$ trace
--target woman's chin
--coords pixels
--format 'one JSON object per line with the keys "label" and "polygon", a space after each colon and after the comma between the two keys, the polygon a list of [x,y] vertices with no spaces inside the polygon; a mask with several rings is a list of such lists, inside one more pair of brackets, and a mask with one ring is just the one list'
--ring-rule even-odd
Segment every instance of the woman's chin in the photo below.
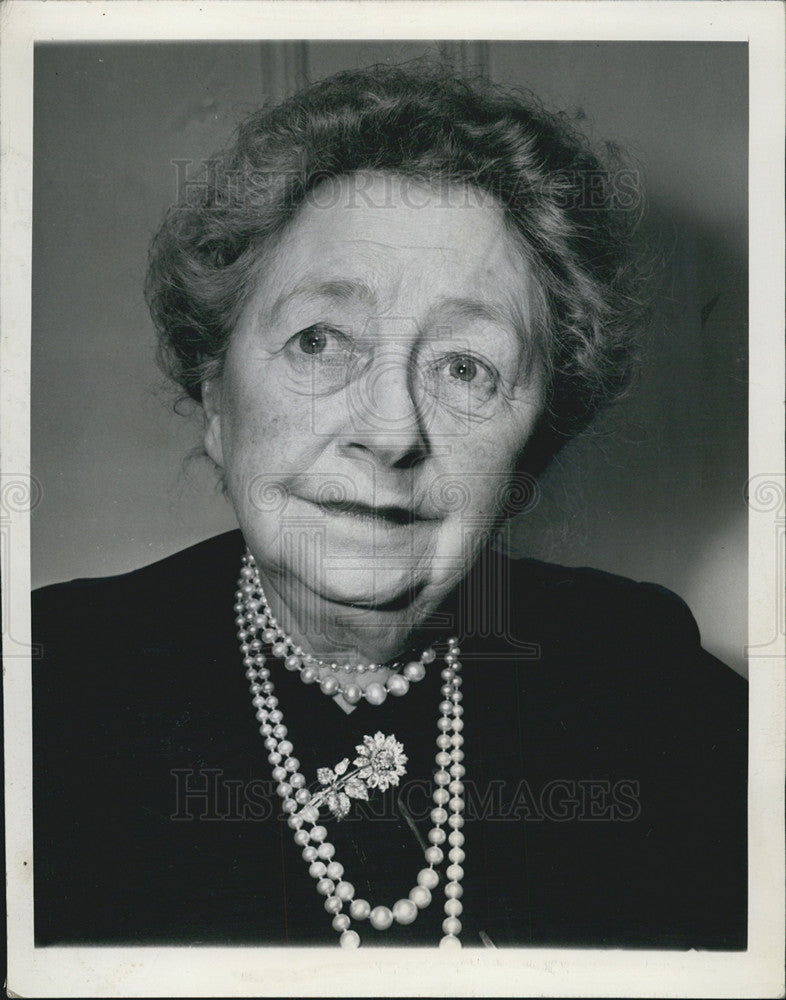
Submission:
{"label": "woman's chin", "polygon": [[424,581],[414,576],[411,571],[374,569],[364,570],[331,571],[315,585],[314,589],[323,600],[364,611],[391,612],[401,611],[411,606],[423,588]]}

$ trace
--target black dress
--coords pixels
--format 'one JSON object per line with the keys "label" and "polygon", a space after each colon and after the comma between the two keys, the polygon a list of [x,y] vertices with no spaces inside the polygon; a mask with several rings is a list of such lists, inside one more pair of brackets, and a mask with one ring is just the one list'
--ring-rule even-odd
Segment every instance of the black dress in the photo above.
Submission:
{"label": "black dress", "polygon": [[[747,690],[744,680],[701,649],[697,627],[685,605],[669,591],[598,572],[503,558],[488,552],[445,613],[445,635],[461,614],[465,737],[466,850],[462,944],[738,949],[746,947]],[[281,812],[237,645],[232,607],[244,540],[232,531],[130,574],[47,587],[33,595],[34,638],[43,653],[34,666],[35,933],[37,943],[337,944],[337,935]],[[414,885],[429,830],[440,683],[439,660],[406,696],[374,707],[362,702],[351,715],[274,661],[273,680],[302,772],[312,781],[319,766],[333,767],[369,734],[396,734],[410,759],[400,788],[376,795],[341,822],[328,821],[329,837],[358,897],[390,906]],[[444,916],[441,886],[415,923],[380,933],[355,922],[364,943],[437,946]]]}

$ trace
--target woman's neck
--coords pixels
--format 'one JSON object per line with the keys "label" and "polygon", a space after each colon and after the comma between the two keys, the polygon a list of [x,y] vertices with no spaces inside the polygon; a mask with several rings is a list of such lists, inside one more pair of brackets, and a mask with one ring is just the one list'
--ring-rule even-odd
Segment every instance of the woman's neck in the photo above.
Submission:
{"label": "woman's neck", "polygon": [[417,657],[430,640],[428,631],[423,629],[431,610],[421,601],[393,610],[362,608],[338,603],[324,598],[295,581],[268,574],[260,567],[260,579],[271,610],[279,625],[291,639],[293,645],[321,661],[365,667],[364,672],[357,675],[362,686],[375,680],[384,682],[391,671],[388,665]]}

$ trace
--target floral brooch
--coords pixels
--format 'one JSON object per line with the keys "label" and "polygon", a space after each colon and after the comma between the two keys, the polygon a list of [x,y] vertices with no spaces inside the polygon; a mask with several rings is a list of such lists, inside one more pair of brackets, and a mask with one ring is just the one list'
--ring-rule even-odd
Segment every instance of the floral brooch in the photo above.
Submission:
{"label": "floral brooch", "polygon": [[400,777],[406,774],[405,765],[408,759],[404,752],[403,744],[397,741],[394,735],[386,736],[379,731],[373,736],[364,736],[362,744],[356,746],[357,756],[353,762],[354,770],[349,770],[349,758],[345,758],[332,768],[318,768],[317,778],[322,788],[315,792],[300,814],[305,821],[316,822],[320,808],[326,806],[337,820],[343,819],[350,811],[352,799],[369,800],[369,792],[378,789],[383,792],[391,786],[398,786]]}

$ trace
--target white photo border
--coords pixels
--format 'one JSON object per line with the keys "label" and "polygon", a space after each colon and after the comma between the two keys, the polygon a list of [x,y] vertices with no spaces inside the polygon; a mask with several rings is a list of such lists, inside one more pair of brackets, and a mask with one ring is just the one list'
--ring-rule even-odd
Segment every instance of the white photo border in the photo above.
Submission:
{"label": "white photo border", "polygon": [[[779,2],[657,2],[574,0],[261,0],[112,0],[104,3],[75,0],[11,0],[0,7],[0,125],[2,140],[0,314],[2,505],[3,638],[4,661],[8,943],[8,989],[11,996],[351,996],[672,996],[755,997],[783,995],[784,933],[784,711],[783,554],[786,525],[783,413],[784,191],[783,150],[784,66],[783,46],[784,8]],[[745,953],[556,949],[434,951],[424,963],[421,950],[363,948],[362,952],[264,947],[35,947],[33,933],[32,771],[30,658],[22,652],[29,646],[30,532],[30,375],[33,57],[34,42],[70,41],[331,39],[468,39],[509,40],[746,41],[750,49],[750,328],[749,481],[760,499],[749,503],[749,642],[757,650],[750,669],[749,946]],[[762,649],[776,620],[776,637]]]}

